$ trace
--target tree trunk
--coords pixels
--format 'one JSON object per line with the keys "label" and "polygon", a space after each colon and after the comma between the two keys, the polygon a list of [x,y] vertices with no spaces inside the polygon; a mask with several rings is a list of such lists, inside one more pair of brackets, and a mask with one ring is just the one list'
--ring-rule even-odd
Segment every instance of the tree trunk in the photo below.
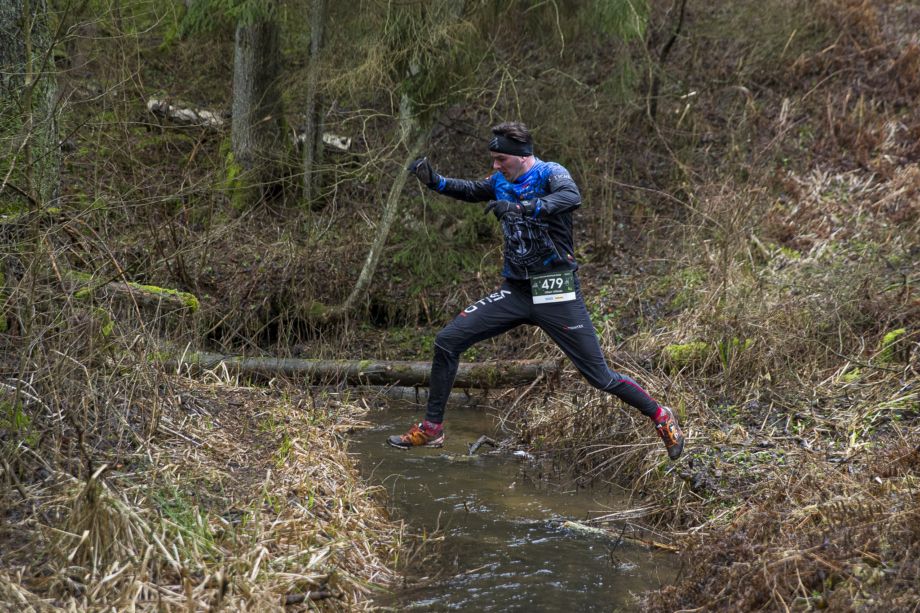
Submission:
{"label": "tree trunk", "polygon": [[654,123],[657,115],[659,91],[660,91],[661,77],[666,62],[671,49],[681,32],[685,16],[686,0],[678,0],[680,3],[676,23],[668,40],[662,49],[657,66],[653,68],[654,74],[648,98],[648,116],[651,122]]}
{"label": "tree trunk", "polygon": [[[0,330],[6,330],[9,324],[7,316],[11,310],[6,275],[9,261],[19,256],[22,261],[17,268],[25,268],[32,282],[47,271],[49,254],[43,241],[40,212],[57,198],[59,190],[59,153],[56,114],[57,86],[52,59],[52,48],[55,41],[48,28],[48,13],[44,0],[6,0],[0,3],[0,119],[0,194],[0,213],[15,216],[21,213],[31,213],[27,231],[29,245],[17,245],[21,237],[10,236],[3,227],[1,241],[13,247],[0,256]],[[31,308],[25,308],[26,317],[19,320],[27,328],[31,321]]]}
{"label": "tree trunk", "polygon": [[303,149],[303,200],[306,206],[310,208],[314,196],[315,176],[315,166],[319,163],[323,145],[321,135],[322,131],[317,110],[319,62],[321,54],[326,15],[326,0],[311,0],[311,38],[305,109],[306,122]]}
{"label": "tree trunk", "polygon": [[48,30],[47,11],[43,0],[9,0],[0,4],[0,116],[13,119],[0,127],[0,161],[0,192],[17,193],[27,199],[33,209],[46,205],[57,197],[59,185],[59,162],[55,108],[57,87],[51,59],[52,36]]}
{"label": "tree trunk", "polygon": [[[271,377],[284,376],[314,382],[344,381],[351,384],[412,386],[429,384],[431,362],[389,361],[365,360],[358,361],[232,356],[199,352],[183,356],[181,360],[173,359],[166,363],[167,368],[175,369],[184,363],[200,369],[214,369],[226,367],[229,372],[252,376]],[[454,384],[456,388],[480,388],[513,387],[531,382],[543,373],[552,377],[558,370],[559,362],[547,361],[521,360],[484,363],[461,363]]]}
{"label": "tree trunk", "polygon": [[282,142],[282,107],[278,84],[280,46],[279,41],[279,29],[275,14],[275,1],[271,0],[257,14],[239,22],[236,29],[235,44],[231,136],[234,168],[229,171],[234,180],[234,202],[241,207],[252,205],[266,198],[277,183],[280,173]]}

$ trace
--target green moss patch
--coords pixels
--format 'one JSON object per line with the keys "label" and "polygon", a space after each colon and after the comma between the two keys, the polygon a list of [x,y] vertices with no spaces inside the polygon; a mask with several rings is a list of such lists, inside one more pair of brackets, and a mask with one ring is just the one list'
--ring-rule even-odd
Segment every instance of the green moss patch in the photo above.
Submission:
{"label": "green moss patch", "polygon": [[710,345],[702,341],[680,344],[671,344],[664,347],[661,354],[662,360],[667,367],[674,370],[678,370],[690,366],[701,364],[710,353]]}
{"label": "green moss patch", "polygon": [[879,361],[883,363],[888,363],[902,361],[906,358],[907,351],[906,350],[907,344],[903,342],[907,334],[906,328],[899,328],[885,333],[880,343],[879,352]]}

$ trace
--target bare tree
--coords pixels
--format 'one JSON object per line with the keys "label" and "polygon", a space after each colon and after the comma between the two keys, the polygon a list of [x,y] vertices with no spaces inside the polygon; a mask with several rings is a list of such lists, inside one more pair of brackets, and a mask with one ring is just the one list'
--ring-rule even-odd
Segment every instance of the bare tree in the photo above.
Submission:
{"label": "bare tree", "polygon": [[2,135],[5,163],[1,164],[0,191],[14,191],[26,198],[33,207],[49,202],[57,195],[58,185],[57,127],[55,117],[56,84],[51,71],[51,59],[52,36],[48,29],[46,8],[42,0],[10,0],[0,4],[0,113],[11,120],[4,122]]}
{"label": "bare tree", "polygon": [[242,207],[254,204],[266,198],[277,183],[280,174],[282,142],[282,105],[278,84],[280,50],[276,0],[268,0],[263,3],[250,3],[238,18],[235,37],[231,139],[235,168],[239,174],[235,179],[233,199],[236,204]]}
{"label": "bare tree", "polygon": [[[48,266],[46,248],[40,237],[41,228],[39,211],[57,197],[59,186],[59,164],[56,107],[57,89],[51,62],[54,37],[49,30],[46,7],[43,0],[11,0],[0,4],[0,128],[0,196],[3,213],[30,213],[28,228],[14,224],[2,228],[2,243],[6,248],[0,251],[0,331],[8,327],[8,316],[16,300],[6,288],[14,286],[5,276],[11,261],[19,260],[19,267],[34,284],[37,275],[46,274]],[[23,230],[28,232],[28,240],[19,240],[12,235]],[[20,318],[22,328],[31,326],[31,317]]]}
{"label": "bare tree", "polygon": [[312,0],[310,17],[311,31],[310,52],[305,109],[306,123],[303,150],[303,201],[309,207],[313,199],[314,175],[314,167],[319,161],[322,150],[322,141],[321,136],[322,130],[317,111],[318,83],[319,65],[322,47],[326,16],[326,0]]}
{"label": "bare tree", "polygon": [[360,299],[367,294],[394,221],[398,215],[407,175],[405,170],[411,161],[418,156],[429,137],[434,120],[432,111],[444,103],[442,88],[417,87],[416,82],[436,79],[440,76],[434,66],[455,51],[444,43],[447,39],[444,31],[433,27],[448,28],[461,22],[466,2],[460,1],[439,3],[434,11],[407,12],[402,16],[403,22],[401,29],[406,39],[396,36],[394,47],[408,45],[399,51],[407,60],[398,66],[404,71],[398,89],[403,92],[400,98],[398,129],[400,144],[405,147],[406,154],[388,192],[382,218],[355,286],[343,304],[332,312],[337,315],[350,313],[358,307]]}

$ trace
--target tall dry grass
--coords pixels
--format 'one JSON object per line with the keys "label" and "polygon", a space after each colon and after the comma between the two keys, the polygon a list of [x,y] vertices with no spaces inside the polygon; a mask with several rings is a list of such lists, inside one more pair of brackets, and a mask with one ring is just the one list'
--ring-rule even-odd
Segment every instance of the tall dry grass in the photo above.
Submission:
{"label": "tall dry grass", "polygon": [[[682,171],[679,204],[654,214],[659,228],[648,251],[657,259],[645,271],[658,277],[630,285],[640,292],[624,306],[640,305],[634,332],[616,342],[615,323],[599,326],[618,368],[634,376],[658,398],[676,408],[689,440],[681,461],[669,464],[649,425],[633,411],[570,380],[574,392],[532,402],[524,411],[523,440],[557,451],[584,481],[611,480],[629,488],[646,516],[682,548],[683,569],[675,586],[646,597],[642,606],[651,610],[809,610],[815,608],[913,610],[919,597],[917,486],[920,431],[920,300],[916,288],[920,230],[915,111],[901,103],[920,81],[901,67],[912,65],[915,45],[905,26],[920,19],[917,10],[897,3],[824,2],[811,13],[816,28],[838,33],[830,50],[788,58],[790,82],[774,73],[747,102],[745,115],[722,141],[725,165],[704,166],[719,156],[672,148]],[[683,120],[697,135],[713,128],[718,105],[694,115],[689,106]],[[871,93],[839,75],[853,73],[874,84]]]}
{"label": "tall dry grass", "polygon": [[389,522],[374,490],[364,486],[345,450],[344,432],[360,425],[361,408],[329,397],[311,398],[296,390],[247,388],[214,372],[203,382],[182,373],[166,372],[160,364],[161,345],[193,339],[194,313],[170,300],[157,304],[126,292],[107,292],[104,261],[92,277],[65,274],[73,255],[65,220],[37,228],[38,246],[25,234],[6,244],[7,277],[5,311],[10,328],[5,332],[0,390],[0,503],[0,568],[0,604],[20,610],[284,610],[290,606],[357,611],[369,607],[370,594],[395,582],[394,567],[405,541],[399,524]]}

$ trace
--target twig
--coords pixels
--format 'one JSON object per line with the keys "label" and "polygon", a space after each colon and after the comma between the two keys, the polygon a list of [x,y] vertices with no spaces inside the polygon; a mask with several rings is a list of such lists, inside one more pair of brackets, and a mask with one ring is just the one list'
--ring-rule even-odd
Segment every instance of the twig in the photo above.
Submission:
{"label": "twig", "polygon": [[520,401],[544,378],[545,372],[541,372],[537,377],[514,401],[509,407],[500,420],[500,426],[504,432],[504,426],[507,419]]}
{"label": "twig", "polygon": [[862,367],[896,373],[902,372],[901,370],[862,362],[856,359],[838,352],[828,345],[819,342],[819,344],[829,351],[833,353],[839,357],[847,360]]}
{"label": "twig", "polygon": [[318,590],[316,591],[309,591],[303,594],[290,594],[285,597],[285,606],[290,606],[308,601],[318,601],[334,597],[334,594],[328,590]]}
{"label": "twig", "polygon": [[2,460],[4,471],[8,474],[13,485],[17,490],[20,494],[24,500],[29,500],[29,497],[15,473],[11,469],[9,465],[6,460]]}
{"label": "twig", "polygon": [[7,188],[11,189],[27,199],[32,206],[37,208],[39,205],[37,201],[29,194],[25,191],[14,184],[10,182],[5,182],[0,188],[6,189]]}
{"label": "twig", "polygon": [[484,444],[489,445],[493,447],[497,447],[497,443],[492,439],[486,435],[482,435],[474,442],[469,444],[469,448],[468,455],[473,456],[479,448]]}

